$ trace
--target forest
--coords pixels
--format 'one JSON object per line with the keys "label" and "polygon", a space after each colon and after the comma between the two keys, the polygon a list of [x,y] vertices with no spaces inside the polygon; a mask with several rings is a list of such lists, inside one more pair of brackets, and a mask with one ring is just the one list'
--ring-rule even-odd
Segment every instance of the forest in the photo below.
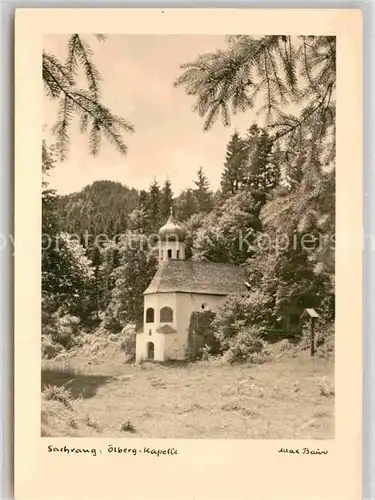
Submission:
{"label": "forest", "polygon": [[[194,187],[176,194],[169,179],[161,184],[155,180],[146,191],[110,181],[97,181],[76,193],[62,196],[49,187],[48,173],[69,154],[69,128],[73,114],[78,114],[83,132],[89,134],[90,152],[99,154],[101,133],[125,155],[127,149],[121,133],[134,130],[130,123],[117,117],[101,104],[92,52],[78,34],[69,39],[68,61],[62,63],[49,54],[43,54],[43,76],[47,97],[61,101],[55,130],[56,144],[43,143],[42,152],[43,177],[42,212],[42,357],[52,358],[79,345],[82,332],[89,333],[101,329],[115,336],[133,324],[132,336],[142,324],[144,292],[157,269],[157,252],[151,238],[166,221],[172,207],[177,219],[185,226],[188,258],[235,264],[246,268],[248,294],[228,296],[220,313],[214,318],[212,327],[217,341],[214,356],[230,353],[229,360],[247,360],[264,342],[286,338],[300,343],[305,339],[300,316],[307,307],[319,312],[320,342],[333,344],[335,292],[334,236],[335,232],[335,116],[336,50],[335,37],[229,36],[226,49],[203,55],[181,66],[181,73],[171,85],[181,88],[195,100],[194,112],[201,116],[205,133],[220,119],[229,128],[233,114],[248,113],[249,125],[246,133],[232,132],[222,161],[220,189],[214,191],[202,165],[197,165]],[[87,75],[88,89],[78,90],[73,80],[81,63]]]}

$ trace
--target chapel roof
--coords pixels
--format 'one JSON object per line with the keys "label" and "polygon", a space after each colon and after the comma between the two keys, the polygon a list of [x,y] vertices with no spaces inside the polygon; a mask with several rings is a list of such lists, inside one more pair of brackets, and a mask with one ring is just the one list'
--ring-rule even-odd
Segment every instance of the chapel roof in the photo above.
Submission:
{"label": "chapel roof", "polygon": [[160,292],[174,292],[197,293],[217,295],[227,295],[233,293],[239,293],[248,291],[245,284],[246,277],[244,268],[235,265],[218,263],[207,261],[177,260],[170,259],[162,262],[149,286],[143,294],[150,294]]}

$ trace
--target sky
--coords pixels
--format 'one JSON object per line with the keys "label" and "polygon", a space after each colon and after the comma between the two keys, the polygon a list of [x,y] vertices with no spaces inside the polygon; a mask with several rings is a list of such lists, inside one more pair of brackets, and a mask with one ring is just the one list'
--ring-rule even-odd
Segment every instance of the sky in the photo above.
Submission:
{"label": "sky", "polygon": [[[155,179],[162,185],[167,178],[171,181],[173,190],[176,196],[181,190],[192,187],[198,168],[202,166],[214,190],[219,187],[227,143],[236,128],[241,134],[254,122],[255,116],[250,112],[234,117],[230,127],[225,127],[218,121],[209,132],[203,132],[203,119],[193,112],[194,98],[186,95],[183,88],[173,88],[173,81],[181,74],[180,65],[192,61],[200,54],[226,47],[224,36],[166,35],[109,35],[105,42],[98,41],[95,37],[89,35],[84,37],[89,42],[94,53],[94,61],[102,76],[102,102],[116,114],[125,117],[135,126],[135,132],[124,135],[129,150],[125,157],[103,138],[100,154],[95,158],[89,154],[88,137],[80,132],[75,123],[70,133],[71,145],[68,160],[58,164],[49,176],[50,186],[62,195],[75,192],[97,180],[112,180],[139,189],[146,189]],[[44,50],[65,61],[68,36],[56,35],[45,37]],[[56,103],[45,95],[44,102],[44,122],[47,140],[53,140],[49,132],[57,117]]]}

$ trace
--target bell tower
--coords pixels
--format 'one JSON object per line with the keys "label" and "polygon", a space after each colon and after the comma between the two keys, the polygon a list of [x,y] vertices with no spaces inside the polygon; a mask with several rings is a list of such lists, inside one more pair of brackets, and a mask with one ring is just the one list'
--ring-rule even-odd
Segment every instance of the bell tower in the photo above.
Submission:
{"label": "bell tower", "polygon": [[185,237],[186,235],[184,230],[175,220],[172,207],[170,210],[170,215],[165,225],[160,228],[159,233],[160,240],[159,245],[159,262],[172,259],[177,260],[185,260]]}

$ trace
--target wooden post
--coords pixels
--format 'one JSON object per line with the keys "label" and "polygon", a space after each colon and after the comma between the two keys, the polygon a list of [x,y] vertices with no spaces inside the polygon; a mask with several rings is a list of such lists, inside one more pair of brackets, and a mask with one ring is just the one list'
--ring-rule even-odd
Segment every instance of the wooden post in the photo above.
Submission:
{"label": "wooden post", "polygon": [[311,356],[315,356],[315,322],[316,318],[319,318],[319,314],[313,309],[312,308],[308,308],[303,311],[301,318],[303,319],[309,316],[310,320],[310,352]]}
{"label": "wooden post", "polygon": [[315,333],[314,328],[315,318],[311,317],[310,324],[310,330],[311,342],[311,346],[310,350],[311,356],[314,356],[315,354]]}

